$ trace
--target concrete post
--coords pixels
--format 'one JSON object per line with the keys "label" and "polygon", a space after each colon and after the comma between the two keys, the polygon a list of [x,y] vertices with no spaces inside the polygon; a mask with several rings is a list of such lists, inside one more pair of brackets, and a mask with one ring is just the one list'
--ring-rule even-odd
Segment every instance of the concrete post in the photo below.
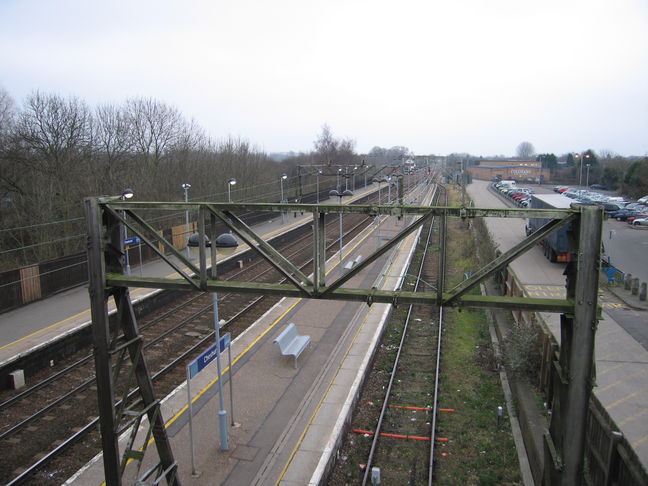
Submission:
{"label": "concrete post", "polygon": [[646,301],[647,299],[647,284],[646,282],[642,282],[640,286],[639,299],[642,301]]}
{"label": "concrete post", "polygon": [[636,277],[632,279],[631,288],[632,295],[638,295],[639,291],[639,278]]}
{"label": "concrete post", "polygon": [[624,289],[626,290],[630,290],[631,288],[631,286],[632,274],[628,273],[624,275]]}

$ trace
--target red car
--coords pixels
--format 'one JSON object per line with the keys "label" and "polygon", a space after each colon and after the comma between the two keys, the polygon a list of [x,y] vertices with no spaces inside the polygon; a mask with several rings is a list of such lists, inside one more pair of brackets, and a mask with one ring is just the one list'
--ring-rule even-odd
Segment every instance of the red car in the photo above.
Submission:
{"label": "red car", "polygon": [[628,217],[626,220],[628,224],[633,224],[633,221],[636,219],[641,219],[648,218],[648,213],[641,213]]}

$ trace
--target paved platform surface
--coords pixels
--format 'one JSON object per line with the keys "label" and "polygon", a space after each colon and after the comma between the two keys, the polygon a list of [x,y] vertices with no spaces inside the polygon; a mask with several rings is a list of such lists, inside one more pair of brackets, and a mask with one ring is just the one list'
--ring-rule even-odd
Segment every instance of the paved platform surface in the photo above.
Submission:
{"label": "paved platform surface", "polygon": [[[89,298],[86,286],[80,286],[8,312],[0,314],[0,365],[10,362],[25,354],[32,352],[52,340],[60,339],[66,335],[75,332],[78,328],[89,325],[90,319]],[[281,217],[276,214],[265,223],[255,226],[254,230],[266,240],[305,223],[313,218],[308,215],[296,218],[290,214],[286,219],[286,224],[282,224]],[[132,267],[133,274],[139,274],[141,270],[143,276],[158,277],[178,275],[171,267],[164,262],[158,260],[145,264],[142,268]],[[131,289],[131,297],[134,303],[160,291],[141,288]],[[372,191],[376,191],[376,187],[368,186],[367,188],[357,190],[354,197],[348,198],[344,203],[352,202]],[[236,258],[236,255],[246,250],[247,245],[241,245],[235,254],[226,258]],[[109,307],[110,311],[114,311],[114,304],[111,300]],[[338,202],[331,200],[325,200],[324,204]]]}
{"label": "paved platform surface", "polygon": [[[229,428],[229,451],[220,451],[218,425],[217,371],[214,362],[192,380],[195,475],[193,475],[188,420],[186,383],[180,387],[162,403],[163,410],[183,485],[316,485],[324,473],[340,431],[360,389],[361,382],[391,307],[387,305],[294,299],[283,299],[232,344],[232,385],[234,408],[230,410],[229,369],[223,369],[224,403],[235,425]],[[391,255],[385,254],[344,286],[394,289],[399,286],[403,270],[415,246],[417,235],[415,231]],[[344,262],[370,251],[383,242],[378,234],[392,233],[405,224],[389,217],[380,229],[374,224],[344,247]],[[295,323],[299,333],[311,335],[312,345],[297,359],[297,368],[293,368],[293,358],[281,356],[273,341],[289,322]],[[104,477],[100,455],[65,484],[98,485]],[[335,255],[327,263],[331,277],[340,272],[339,256]]]}
{"label": "paved platform surface", "polygon": [[[648,349],[640,336],[648,330],[648,308],[632,297],[617,291],[623,300],[607,292],[602,293],[600,303],[603,309],[603,319],[599,321],[595,342],[596,382],[594,392],[638,455],[644,466],[648,468]],[[530,296],[540,297],[562,292],[565,284],[564,264],[551,263],[544,257],[540,248],[536,246],[509,265]],[[496,243],[504,252],[524,237],[524,219],[486,218],[486,223]],[[498,197],[487,190],[488,182],[476,180],[466,188],[477,207],[505,207]],[[542,317],[556,339],[560,342],[559,314],[542,313]]]}

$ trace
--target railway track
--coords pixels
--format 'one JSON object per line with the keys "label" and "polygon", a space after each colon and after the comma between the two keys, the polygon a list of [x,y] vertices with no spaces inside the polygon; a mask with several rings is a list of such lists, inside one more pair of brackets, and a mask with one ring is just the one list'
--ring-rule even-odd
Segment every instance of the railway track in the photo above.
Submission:
{"label": "railway track", "polygon": [[[436,423],[439,382],[443,312],[436,305],[424,306],[410,306],[394,311],[374,363],[373,369],[367,379],[346,440],[328,484],[334,485],[353,484],[375,484],[378,477],[381,484],[432,484],[435,443],[443,439],[436,436]],[[403,286],[417,291],[437,289],[443,274],[440,270],[444,264],[432,250],[440,245],[436,235],[441,235],[439,221],[436,219],[423,228],[415,257],[410,264]],[[436,198],[445,197],[444,191],[437,191]],[[354,467],[356,460],[361,468]]]}
{"label": "railway track", "polygon": [[[55,373],[43,373],[42,380],[21,393],[10,395],[6,392],[2,394],[0,409],[3,418],[0,430],[0,455],[4,458],[0,467],[0,481],[9,484],[59,484],[100,451],[100,440],[97,428],[97,409],[92,354],[77,353],[75,359]],[[140,318],[140,329],[145,345],[145,354],[158,396],[165,396],[183,382],[186,376],[184,365],[213,342],[213,318],[211,294],[192,294],[189,298],[168,305]],[[227,321],[223,328],[235,337],[243,331],[279,299],[238,294],[219,294],[219,314]],[[310,272],[312,251],[311,238],[310,234],[286,243],[280,251],[306,272]],[[278,272],[260,260],[239,271],[222,277],[232,279],[254,281],[279,281]],[[345,237],[347,241],[372,221],[360,215],[351,215],[344,219]],[[331,238],[327,240],[327,254],[333,254],[337,248],[337,217],[329,221]],[[121,376],[116,381],[116,387],[127,402],[136,394],[128,387],[126,377]]]}

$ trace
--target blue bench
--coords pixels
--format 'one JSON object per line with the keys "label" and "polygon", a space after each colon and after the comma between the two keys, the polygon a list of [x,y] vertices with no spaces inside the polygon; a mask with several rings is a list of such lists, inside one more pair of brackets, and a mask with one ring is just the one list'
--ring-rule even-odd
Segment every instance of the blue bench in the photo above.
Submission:
{"label": "blue bench", "polygon": [[307,346],[309,346],[311,342],[310,336],[306,335],[298,335],[295,324],[290,323],[273,342],[278,344],[282,355],[285,356],[294,356],[294,367],[297,368],[296,363],[297,358]]}

